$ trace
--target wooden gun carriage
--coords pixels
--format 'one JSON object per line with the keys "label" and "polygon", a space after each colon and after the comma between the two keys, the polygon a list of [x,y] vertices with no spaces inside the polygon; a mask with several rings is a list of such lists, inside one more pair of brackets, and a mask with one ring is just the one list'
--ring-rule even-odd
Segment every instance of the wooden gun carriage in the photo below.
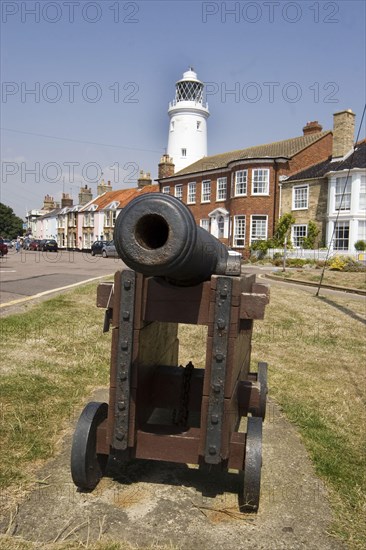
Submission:
{"label": "wooden gun carriage", "polygon": [[[231,257],[218,240],[219,251],[210,244],[209,255],[226,257],[209,268],[212,274],[199,274],[200,281],[191,279],[203,268],[194,264],[194,253],[199,260],[204,260],[207,249],[205,242],[203,256],[194,252],[187,268],[179,266],[167,276],[166,265],[157,267],[157,275],[145,271],[154,271],[154,265],[146,268],[149,258],[143,257],[144,266],[137,269],[125,269],[116,272],[113,283],[103,283],[98,286],[97,305],[106,309],[105,331],[112,326],[112,343],[110,369],[109,404],[91,402],[85,408],[77,424],[72,446],[71,469],[74,482],[81,489],[92,490],[104,475],[109,455],[115,455],[124,460],[136,458],[192,464],[209,467],[217,465],[225,470],[234,469],[245,472],[239,493],[240,509],[244,512],[258,510],[260,486],[262,425],[265,415],[267,387],[267,364],[259,363],[257,373],[250,373],[251,342],[254,319],[263,319],[269,294],[267,285],[256,282],[255,275],[240,274],[240,260]],[[126,256],[126,239],[136,242],[140,239],[140,246],[158,253],[172,238],[170,213],[159,211],[161,194],[153,204],[149,203],[141,213],[135,210],[124,212],[117,219],[115,238],[118,253],[130,267],[136,267],[134,261]],[[207,326],[205,368],[195,368],[189,360],[186,367],[179,366],[179,350],[178,331],[179,323]],[[162,241],[150,240],[152,221],[154,230],[164,232],[157,219],[156,210],[170,229]],[[169,207],[173,204],[172,217],[177,215],[175,208],[186,208],[183,204],[169,196]],[[118,236],[127,225],[128,231],[118,242]],[[243,417],[247,418],[246,431],[242,431]],[[170,265],[174,244],[168,251]],[[133,228],[129,227],[130,217],[136,222]],[[177,279],[177,273],[186,273],[181,279]]]}

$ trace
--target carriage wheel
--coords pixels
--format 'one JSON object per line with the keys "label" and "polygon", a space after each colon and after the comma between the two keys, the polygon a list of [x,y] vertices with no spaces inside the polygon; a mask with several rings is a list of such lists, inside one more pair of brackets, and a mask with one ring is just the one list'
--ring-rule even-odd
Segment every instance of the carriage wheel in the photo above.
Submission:
{"label": "carriage wheel", "polygon": [[262,464],[262,418],[258,417],[248,417],[246,441],[243,483],[239,498],[240,512],[258,512],[260,493],[261,466]]}
{"label": "carriage wheel", "polygon": [[107,403],[90,402],[85,407],[78,421],[74,435],[72,444],[71,457],[71,472],[73,481],[78,488],[85,490],[93,490],[96,486],[104,474],[109,456],[96,453],[96,442],[97,428],[107,417],[108,411],[108,407]]}
{"label": "carriage wheel", "polygon": [[267,375],[268,367],[267,363],[263,362],[258,362],[258,371],[257,380],[260,385],[260,401],[259,412],[258,416],[264,420],[266,413],[266,405],[268,390]]}

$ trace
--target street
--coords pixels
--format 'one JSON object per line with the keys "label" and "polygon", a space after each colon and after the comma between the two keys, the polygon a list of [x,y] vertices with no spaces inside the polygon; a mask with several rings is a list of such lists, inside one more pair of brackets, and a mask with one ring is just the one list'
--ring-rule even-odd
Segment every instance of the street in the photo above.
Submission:
{"label": "street", "polygon": [[124,265],[120,259],[114,258],[103,258],[99,256],[93,257],[88,253],[60,250],[56,253],[52,252],[22,251],[16,254],[15,249],[10,249],[8,254],[0,259],[0,307],[6,310],[11,306],[20,304],[29,300],[29,297],[37,295],[47,295],[53,292],[81,282],[113,274],[118,269]]}

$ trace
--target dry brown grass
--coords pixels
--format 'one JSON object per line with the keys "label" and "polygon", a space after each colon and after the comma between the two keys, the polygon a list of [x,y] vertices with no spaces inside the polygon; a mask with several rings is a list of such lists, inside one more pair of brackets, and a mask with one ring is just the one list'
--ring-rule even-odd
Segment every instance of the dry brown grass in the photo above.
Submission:
{"label": "dry brown grass", "polygon": [[[365,487],[364,471],[365,417],[365,302],[347,296],[318,299],[300,289],[274,287],[264,322],[256,322],[252,353],[253,366],[260,360],[268,361],[270,393],[280,404],[292,422],[297,424],[318,473],[328,485],[337,519],[333,532],[347,541],[352,548],[364,548],[366,539],[363,518]],[[70,418],[78,415],[80,403],[97,385],[108,384],[109,336],[101,336],[102,311],[96,309],[94,303],[95,285],[89,285],[34,307],[26,314],[2,319],[3,341],[7,342],[2,351],[2,363],[5,367],[0,373],[2,404],[0,419],[0,433],[3,444],[0,470],[3,487],[8,487],[8,496],[15,486],[31,484],[35,466],[56,452],[62,431]],[[181,326],[180,331],[182,365],[191,360],[198,368],[204,365],[206,331],[205,327]],[[0,536],[0,547],[9,550],[25,550],[37,548],[70,549],[84,547],[70,542],[56,542],[54,546],[42,546],[9,536]],[[93,550],[130,550],[133,546],[120,543],[101,541],[87,546]],[[166,547],[150,546],[156,550]]]}
{"label": "dry brown grass", "polygon": [[364,466],[365,449],[366,401],[365,343],[366,303],[364,299],[356,299],[351,296],[324,297],[319,299],[312,294],[293,288],[274,288],[264,323],[257,323],[255,331],[253,360],[265,359],[270,363],[269,380],[271,394],[282,406],[290,419],[298,425],[305,444],[313,460],[317,472],[327,483],[331,493],[333,508],[337,516],[337,522],[334,526],[334,533],[348,541],[352,548],[365,548],[366,534],[363,518],[366,503],[365,498],[366,492]]}
{"label": "dry brown grass", "polygon": [[[267,361],[269,365],[269,380],[270,396],[280,404],[290,420],[298,426],[305,445],[314,463],[316,471],[326,482],[331,495],[331,501],[337,520],[333,527],[333,534],[347,541],[352,548],[364,548],[366,544],[364,517],[366,487],[364,471],[365,441],[366,360],[365,345],[366,302],[362,298],[348,295],[319,298],[299,288],[291,286],[287,288],[275,287],[271,288],[271,300],[266,312],[265,321],[256,321],[253,338],[252,367],[253,371],[258,361]],[[199,366],[205,346],[204,333],[200,327],[181,326],[180,337],[184,353],[183,362],[191,359],[190,350],[195,349]]]}
{"label": "dry brown grass", "polygon": [[[333,271],[326,269],[324,275],[323,284],[347,287],[357,289],[366,290],[366,273]],[[279,277],[302,280],[308,282],[319,283],[322,271],[322,269],[309,268],[305,269],[301,268],[287,268],[285,272],[280,271],[273,273]]]}
{"label": "dry brown grass", "polygon": [[19,496],[24,487],[32,483],[33,473],[42,461],[54,455],[58,448],[62,431],[71,419],[77,418],[81,404],[86,396],[99,385],[108,385],[110,335],[102,335],[103,312],[95,307],[96,284],[92,284],[36,305],[26,313],[9,316],[1,319],[2,345],[2,358],[0,372],[1,407],[0,412],[0,434],[3,452],[0,464],[0,487],[4,492],[7,487]]}
{"label": "dry brown grass", "polygon": [[49,543],[43,543],[26,541],[20,537],[13,537],[0,534],[0,550],[81,550],[85,549],[92,550],[177,550],[177,547],[170,544],[166,545],[162,545],[161,543],[152,544],[147,546],[139,546],[125,542],[108,541],[108,539],[92,543],[73,542],[69,541]]}

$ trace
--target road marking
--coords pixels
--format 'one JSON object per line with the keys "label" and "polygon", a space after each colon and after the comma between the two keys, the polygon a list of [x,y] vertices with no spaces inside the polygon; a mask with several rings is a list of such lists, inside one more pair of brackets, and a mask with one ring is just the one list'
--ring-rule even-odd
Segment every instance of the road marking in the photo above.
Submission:
{"label": "road marking", "polygon": [[0,273],[12,273],[16,272],[16,270],[0,270]]}
{"label": "road marking", "polygon": [[59,291],[65,290],[100,279],[107,277],[113,276],[113,273],[104,275],[92,278],[85,280],[69,285],[46,291],[24,298],[17,299],[6,303],[0,304],[0,308],[7,307],[25,302],[30,301],[43,296]]}

